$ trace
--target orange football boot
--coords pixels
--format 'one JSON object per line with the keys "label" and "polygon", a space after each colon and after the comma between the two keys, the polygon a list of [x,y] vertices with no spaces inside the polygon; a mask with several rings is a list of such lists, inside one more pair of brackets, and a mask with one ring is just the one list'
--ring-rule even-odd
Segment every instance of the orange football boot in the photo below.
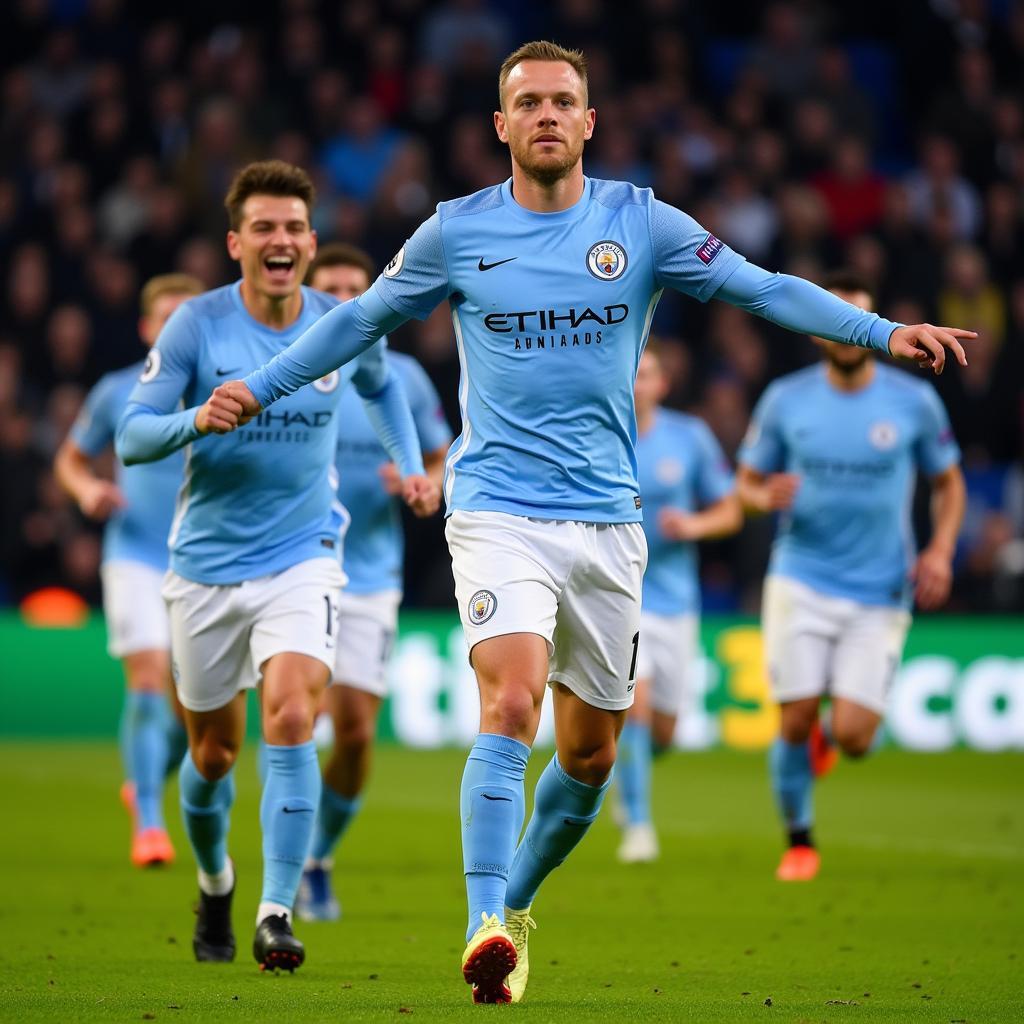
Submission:
{"label": "orange football boot", "polygon": [[172,843],[166,830],[158,827],[151,827],[135,833],[132,840],[131,859],[133,864],[138,867],[159,866],[172,863],[175,855]]}
{"label": "orange football boot", "polygon": [[785,852],[776,871],[776,879],[783,881],[810,881],[817,875],[820,868],[820,855],[813,846],[797,846],[789,847]]}

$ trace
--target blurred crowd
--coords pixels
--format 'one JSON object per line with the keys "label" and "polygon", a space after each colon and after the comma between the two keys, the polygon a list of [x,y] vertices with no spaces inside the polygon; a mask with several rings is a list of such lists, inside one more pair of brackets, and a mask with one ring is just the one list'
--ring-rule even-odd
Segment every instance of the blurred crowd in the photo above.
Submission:
{"label": "blurred crowd", "polygon": [[[314,221],[321,238],[359,244],[383,264],[438,202],[506,179],[509,161],[491,126],[499,61],[526,38],[548,37],[587,52],[598,128],[585,156],[586,173],[649,186],[759,264],[815,279],[838,264],[853,267],[875,284],[879,313],[904,322],[934,321],[978,330],[967,369],[953,368],[937,382],[964,452],[971,504],[956,567],[955,610],[1024,609],[1024,390],[1024,2],[1020,0],[864,0],[853,6],[810,0],[716,4],[706,0],[525,0],[514,5],[484,0],[282,0],[277,4],[124,2],[120,0],[8,0],[0,17],[0,605],[17,602],[33,588],[56,583],[97,601],[98,526],[84,521],[58,490],[50,470],[52,458],[89,388],[102,373],[141,358],[136,329],[139,288],[151,275],[181,269],[214,288],[237,277],[225,253],[222,198],[235,169],[252,159],[276,156],[310,169],[320,193]],[[736,453],[754,403],[771,378],[814,359],[812,344],[718,302],[704,306],[666,293],[653,326],[666,345],[674,385],[670,403],[703,415],[730,454]],[[761,522],[706,553],[703,572],[706,607],[754,609],[772,525]],[[420,359],[438,387],[456,432],[458,361],[446,309],[403,329],[391,341]],[[452,587],[440,526],[413,525],[407,596],[412,605],[449,605]]]}

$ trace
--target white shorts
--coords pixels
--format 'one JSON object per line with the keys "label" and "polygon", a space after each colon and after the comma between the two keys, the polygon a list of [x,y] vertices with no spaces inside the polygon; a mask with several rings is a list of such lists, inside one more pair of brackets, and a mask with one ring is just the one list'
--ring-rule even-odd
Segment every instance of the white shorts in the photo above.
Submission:
{"label": "white shorts", "polygon": [[240,690],[254,687],[260,679],[263,665],[271,656],[287,652],[304,654],[320,660],[333,672],[336,655],[338,597],[345,578],[336,559],[316,558],[299,563],[279,573],[232,585],[209,585],[187,580],[169,570],[162,591],[168,607],[171,631],[172,670],[181,704],[193,712],[211,711],[227,705]]}
{"label": "white shorts", "polygon": [[546,520],[488,511],[475,512],[455,511],[447,520],[446,528],[461,619],[470,651],[480,641],[509,633],[530,632],[546,638],[549,652],[549,681],[562,683],[589,705],[619,711],[632,705],[639,634],[641,582],[647,559],[646,541],[640,523],[606,524]]}
{"label": "white shorts", "polygon": [[650,703],[653,710],[668,715],[679,715],[689,679],[697,664],[698,654],[698,617],[694,614],[668,616],[642,611],[640,622],[640,635],[637,677],[650,681]]}
{"label": "white shorts", "polygon": [[774,699],[781,703],[831,694],[883,715],[890,686],[900,662],[912,616],[903,608],[860,604],[852,600],[825,595],[793,579],[770,575],[765,581],[762,620],[767,667]]}
{"label": "white shorts", "polygon": [[359,594],[344,592],[340,594],[336,658],[332,678],[333,683],[345,684],[382,698],[387,695],[387,669],[397,630],[398,609],[402,594],[398,589],[378,592]]}
{"label": "white shorts", "polygon": [[165,651],[171,648],[167,609],[161,595],[164,572],[141,562],[122,560],[112,560],[101,565],[104,610],[108,636],[108,651],[111,656],[119,659],[142,651],[153,650]]}

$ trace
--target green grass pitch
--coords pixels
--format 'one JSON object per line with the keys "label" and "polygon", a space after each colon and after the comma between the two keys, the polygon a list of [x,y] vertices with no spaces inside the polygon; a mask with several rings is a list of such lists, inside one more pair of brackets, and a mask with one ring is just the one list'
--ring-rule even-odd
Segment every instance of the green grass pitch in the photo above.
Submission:
{"label": "green grass pitch", "polygon": [[[537,901],[527,1001],[515,1007],[473,1007],[459,971],[464,917],[456,800],[463,753],[381,749],[364,810],[342,848],[336,873],[345,916],[339,924],[299,925],[309,961],[296,975],[261,976],[249,954],[259,877],[258,789],[251,750],[239,766],[231,848],[240,877],[235,916],[240,955],[232,965],[195,964],[190,945],[195,878],[170,791],[167,805],[180,860],[169,870],[140,873],[127,863],[127,821],[117,802],[118,764],[113,745],[6,744],[0,750],[2,814],[0,926],[0,1019],[12,1021],[305,1022],[477,1020],[505,1015],[537,1024],[599,1021],[790,1022],[1008,1022],[1024,1020],[1024,760],[1018,755],[880,753],[862,764],[843,763],[818,789],[818,835],[824,858],[823,874],[814,883],[784,886],[772,878],[780,844],[761,756],[724,752],[673,755],[657,767],[655,792],[664,856],[653,866],[622,868],[613,860],[617,834],[606,813],[566,865],[550,878]],[[531,781],[548,758],[539,751],[531,762]]]}

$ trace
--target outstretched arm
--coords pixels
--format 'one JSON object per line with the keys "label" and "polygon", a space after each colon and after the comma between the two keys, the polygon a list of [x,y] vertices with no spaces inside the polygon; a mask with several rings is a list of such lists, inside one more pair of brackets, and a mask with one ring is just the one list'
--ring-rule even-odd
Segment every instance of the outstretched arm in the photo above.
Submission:
{"label": "outstretched arm", "polygon": [[941,374],[948,347],[962,365],[966,365],[966,357],[959,339],[976,337],[975,332],[926,324],[904,326],[860,309],[806,280],[786,274],[773,274],[747,262],[739,265],[721,285],[714,296],[791,330],[889,353],[896,358],[910,359]]}

